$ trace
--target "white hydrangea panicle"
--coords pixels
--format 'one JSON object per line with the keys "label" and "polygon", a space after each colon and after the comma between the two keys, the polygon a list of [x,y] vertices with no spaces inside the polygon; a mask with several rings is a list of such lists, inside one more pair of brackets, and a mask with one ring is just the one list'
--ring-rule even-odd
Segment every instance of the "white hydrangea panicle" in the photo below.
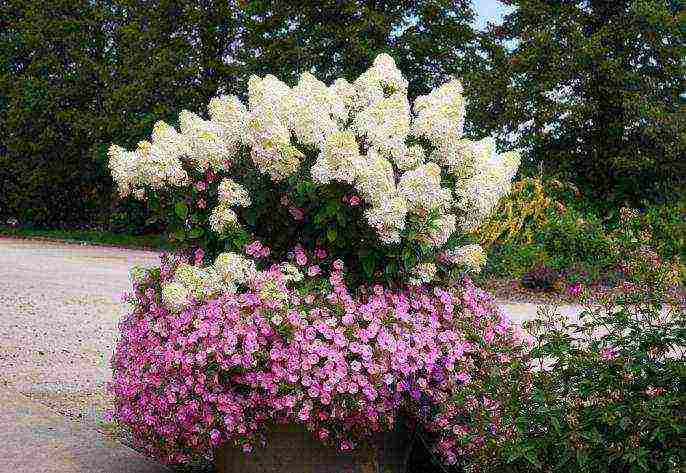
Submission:
{"label": "white hydrangea panicle", "polygon": [[290,282],[299,282],[303,280],[304,276],[298,267],[288,262],[284,262],[279,265],[279,269],[283,274],[283,280]]}
{"label": "white hydrangea panicle", "polygon": [[138,179],[137,160],[137,156],[135,152],[128,151],[117,145],[111,145],[108,150],[108,166],[114,181],[117,185],[119,195],[123,198],[128,196],[136,185]]}
{"label": "white hydrangea panicle", "polygon": [[161,292],[161,296],[162,302],[166,308],[173,312],[180,312],[187,308],[190,304],[190,292],[183,284],[176,282],[172,282],[162,285]]}
{"label": "white hydrangea panicle", "polygon": [[257,169],[261,172],[270,176],[273,181],[280,181],[297,172],[300,166],[301,160],[305,156],[299,150],[290,144],[279,142],[266,142],[251,148],[251,157]]}
{"label": "white hydrangea panicle", "polygon": [[208,106],[208,112],[212,121],[220,126],[221,130],[221,137],[225,142],[232,152],[236,152],[241,143],[246,142],[248,116],[247,109],[237,96],[230,95],[225,95],[212,98]]}
{"label": "white hydrangea panicle", "polygon": [[520,156],[518,152],[510,152],[493,158],[482,164],[475,170],[473,175],[467,178],[458,180],[454,192],[456,199],[455,207],[464,215],[459,227],[464,231],[469,232],[476,230],[490,214],[500,199],[510,191],[512,180],[520,164]]}
{"label": "white hydrangea panicle", "polygon": [[424,150],[420,145],[412,145],[405,148],[404,153],[399,156],[393,156],[392,158],[394,163],[399,170],[404,171],[413,169],[425,163],[426,157]]}
{"label": "white hydrangea panicle", "polygon": [[317,148],[331,134],[338,130],[332,112],[333,95],[327,86],[309,73],[303,73],[298,83],[291,91],[291,100],[293,105],[288,115],[288,126],[300,144]]}
{"label": "white hydrangea panicle", "polygon": [[315,163],[311,169],[311,173],[314,181],[322,184],[326,184],[332,181],[344,182],[349,184],[353,184],[361,170],[367,166],[367,160],[359,153],[359,145],[354,134],[347,131],[338,131],[328,136],[322,145],[321,151]]}
{"label": "white hydrangea panicle", "polygon": [[495,155],[496,149],[495,141],[491,136],[478,141],[463,139],[444,142],[431,153],[430,157],[433,161],[437,162],[446,167],[449,173],[457,177],[462,178],[469,177],[492,160]]}
{"label": "white hydrangea panicle", "polygon": [[219,203],[232,207],[238,206],[241,207],[249,207],[251,204],[250,196],[248,192],[243,186],[229,178],[225,178],[220,183],[218,187]]}
{"label": "white hydrangea panicle", "polygon": [[272,75],[268,75],[261,79],[257,76],[253,75],[249,78],[248,87],[249,107],[250,111],[255,113],[266,112],[271,112],[280,123],[287,123],[288,116],[293,107],[291,89],[284,83]]}
{"label": "white hydrangea panicle", "polygon": [[235,147],[232,149],[223,138],[223,127],[214,122],[205,120],[191,112],[184,110],[179,115],[179,119],[180,129],[187,141],[187,155],[195,164],[198,171],[203,172],[210,168],[216,171],[223,170],[228,170],[231,164],[229,160],[235,151]]}
{"label": "white hydrangea panicle", "polygon": [[384,244],[395,244],[401,241],[400,233],[404,230],[406,224],[407,204],[404,198],[396,195],[384,195],[375,205],[365,211],[365,216],[369,225],[376,231],[379,238]]}
{"label": "white hydrangea panicle", "polygon": [[400,178],[398,186],[398,194],[404,198],[407,202],[408,212],[422,216],[426,215],[433,210],[443,211],[450,207],[452,200],[450,190],[441,187],[441,170],[439,166],[434,163],[427,163],[412,170],[406,171]]}
{"label": "white hydrangea panicle", "polygon": [[231,252],[224,252],[217,256],[213,266],[221,278],[224,282],[232,285],[239,284],[248,284],[256,278],[257,270],[255,262],[237,253]]}
{"label": "white hydrangea panicle", "polygon": [[481,246],[477,244],[471,244],[448,250],[445,253],[445,259],[448,264],[462,266],[469,272],[473,274],[479,274],[483,269],[486,263],[486,256],[485,252]]}
{"label": "white hydrangea panicle", "polygon": [[410,129],[410,106],[406,94],[395,93],[389,97],[384,98],[362,110],[356,115],[353,121],[353,128],[359,136],[367,137],[368,145],[385,157],[396,159],[406,154],[406,142]]}
{"label": "white hydrangea panicle", "polygon": [[358,170],[355,187],[365,201],[373,205],[379,205],[382,200],[390,196],[394,196],[397,194],[395,177],[393,167],[390,161],[381,156],[373,150],[370,150],[366,156],[366,166]]}
{"label": "white hydrangea panicle", "polygon": [[459,139],[462,135],[464,127],[465,113],[465,101],[462,94],[463,90],[461,82],[457,80],[453,80],[416,99],[413,106],[415,116],[412,125],[412,132],[413,136],[424,138],[434,146],[439,146],[443,141]]}
{"label": "white hydrangea panicle", "polygon": [[390,94],[400,93],[406,96],[407,94],[408,82],[403,76],[401,72],[397,67],[392,57],[388,54],[382,53],[375,58],[372,68],[376,73],[381,84],[386,90]]}
{"label": "white hydrangea panicle", "polygon": [[435,279],[437,271],[437,268],[435,264],[431,262],[426,262],[418,265],[413,268],[409,282],[412,285],[419,285],[429,283]]}
{"label": "white hydrangea panicle", "polygon": [[349,118],[351,111],[355,110],[356,106],[355,107],[356,96],[355,87],[344,78],[340,78],[335,80],[333,84],[329,88],[332,95],[331,98],[332,103],[331,108],[332,115],[341,125],[345,125]]}
{"label": "white hydrangea panicle", "polygon": [[236,228],[239,226],[237,214],[227,205],[221,203],[213,209],[209,218],[209,223],[211,230],[218,234],[221,234],[228,230]]}
{"label": "white hydrangea panicle", "polygon": [[152,131],[151,140],[154,146],[159,146],[160,152],[167,155],[169,159],[175,159],[182,160],[189,152],[187,139],[172,126],[162,121],[157,121],[154,126]]}

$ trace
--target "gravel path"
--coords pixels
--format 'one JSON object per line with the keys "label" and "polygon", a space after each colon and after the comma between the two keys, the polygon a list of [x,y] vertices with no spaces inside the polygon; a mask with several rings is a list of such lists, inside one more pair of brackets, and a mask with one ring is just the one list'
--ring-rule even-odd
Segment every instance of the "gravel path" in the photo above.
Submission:
{"label": "gravel path", "polygon": [[117,295],[128,286],[128,271],[132,264],[154,264],[158,258],[155,253],[98,247],[5,239],[0,239],[0,429],[3,434],[0,458],[7,459],[12,469],[3,470],[7,463],[0,470],[31,473],[48,471],[93,473],[100,472],[151,472],[167,471],[107,437],[108,425],[102,421],[102,415],[109,403],[104,387],[111,376],[109,364],[122,308]]}

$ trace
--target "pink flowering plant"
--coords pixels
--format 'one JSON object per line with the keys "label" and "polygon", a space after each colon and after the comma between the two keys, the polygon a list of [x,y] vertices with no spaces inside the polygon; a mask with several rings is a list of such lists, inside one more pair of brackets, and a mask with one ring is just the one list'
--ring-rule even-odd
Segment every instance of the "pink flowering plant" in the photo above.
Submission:
{"label": "pink flowering plant", "polygon": [[293,268],[273,265],[257,273],[239,293],[224,292],[205,301],[193,295],[172,310],[163,288],[178,278],[178,269],[199,268],[176,257],[163,257],[161,268],[138,273],[129,300],[135,308],[121,323],[121,338],[113,359],[114,377],[111,388],[116,398],[114,417],[130,427],[137,442],[151,454],[168,462],[183,462],[228,442],[249,452],[267,439],[268,427],[275,422],[305,424],[317,439],[345,451],[356,448],[373,434],[391,429],[399,415],[427,431],[437,452],[449,463],[484,457],[512,437],[515,417],[529,378],[524,356],[527,347],[517,325],[511,325],[491,297],[466,281],[462,287],[447,289],[411,286],[403,290],[372,286],[353,296],[346,285],[343,264],[338,260],[322,269],[314,256],[295,273],[303,258],[295,253]]}

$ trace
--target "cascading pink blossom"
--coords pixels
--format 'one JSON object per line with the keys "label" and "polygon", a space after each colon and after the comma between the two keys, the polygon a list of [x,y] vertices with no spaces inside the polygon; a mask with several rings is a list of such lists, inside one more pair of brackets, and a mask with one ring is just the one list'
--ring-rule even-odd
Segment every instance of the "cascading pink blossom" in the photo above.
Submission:
{"label": "cascading pink blossom", "polygon": [[[523,335],[508,320],[490,297],[467,280],[462,287],[441,289],[422,286],[393,291],[379,286],[363,288],[354,295],[346,288],[342,262],[335,260],[327,272],[320,265],[310,266],[299,287],[293,288],[277,265],[259,273],[253,284],[237,294],[225,294],[175,313],[162,306],[159,286],[171,279],[177,262],[164,258],[159,274],[133,286],[134,309],[121,323],[121,337],[112,360],[114,376],[110,389],[116,399],[113,417],[130,428],[137,442],[151,454],[169,463],[182,462],[229,441],[247,452],[264,440],[269,423],[303,423],[317,439],[343,450],[353,449],[376,432],[391,429],[400,414],[420,422],[433,437],[436,449],[448,463],[475,452],[490,440],[506,438],[511,432],[503,405],[491,393],[502,380],[511,377],[526,347]],[[308,257],[300,246],[293,255],[300,266],[308,265]],[[326,250],[318,249],[311,261],[323,258]],[[248,251],[260,254],[262,247],[255,242]]]}

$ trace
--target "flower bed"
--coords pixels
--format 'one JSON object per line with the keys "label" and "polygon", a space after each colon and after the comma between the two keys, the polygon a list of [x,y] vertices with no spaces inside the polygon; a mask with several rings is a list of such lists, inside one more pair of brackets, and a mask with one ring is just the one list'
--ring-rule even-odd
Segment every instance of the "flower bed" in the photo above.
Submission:
{"label": "flower bed", "polygon": [[263,443],[269,426],[280,423],[305,426],[320,441],[346,452],[361,447],[377,434],[392,429],[401,414],[411,428],[425,430],[446,462],[482,457],[511,436],[519,394],[528,388],[528,369],[522,358],[526,343],[489,296],[475,287],[464,274],[480,270],[486,260],[480,247],[465,244],[462,233],[478,225],[507,190],[520,161],[517,152],[495,156],[493,140],[471,141],[462,137],[464,102],[460,82],[452,81],[409,104],[406,82],[389,56],[380,55],[372,67],[352,84],[341,78],[328,87],[306,72],[293,89],[271,76],[250,78],[248,108],[236,97],[219,97],[209,102],[210,121],[184,110],[179,117],[180,130],[159,121],[150,141],[141,142],[135,152],[112,146],[109,164],[122,196],[132,193],[169,221],[178,252],[163,257],[160,267],[134,272],[133,311],[121,323],[122,336],[113,359],[115,418],[129,426],[138,442],[154,455],[168,462],[182,462],[228,443],[249,452]]}
{"label": "flower bed", "polygon": [[[452,463],[461,455],[471,454],[488,442],[502,441],[508,434],[508,386],[500,381],[513,378],[524,347],[521,335],[488,295],[466,281],[463,287],[449,289],[414,287],[400,291],[375,286],[355,299],[346,287],[340,262],[334,261],[330,275],[302,276],[295,265],[286,271],[276,266],[256,273],[248,290],[235,294],[224,292],[203,302],[191,298],[169,304],[178,310],[170,310],[164,306],[165,290],[190,273],[208,270],[165,258],[161,270],[139,275],[131,300],[137,307],[121,324],[121,337],[113,362],[115,372],[112,389],[116,397],[116,417],[131,427],[137,439],[144,441],[152,455],[171,461],[182,461],[230,440],[249,452],[261,441],[265,426],[280,422],[305,424],[319,440],[332,443],[344,451],[354,448],[374,433],[391,429],[399,412],[411,412],[435,435],[439,452]],[[299,287],[292,282],[303,277]]]}

